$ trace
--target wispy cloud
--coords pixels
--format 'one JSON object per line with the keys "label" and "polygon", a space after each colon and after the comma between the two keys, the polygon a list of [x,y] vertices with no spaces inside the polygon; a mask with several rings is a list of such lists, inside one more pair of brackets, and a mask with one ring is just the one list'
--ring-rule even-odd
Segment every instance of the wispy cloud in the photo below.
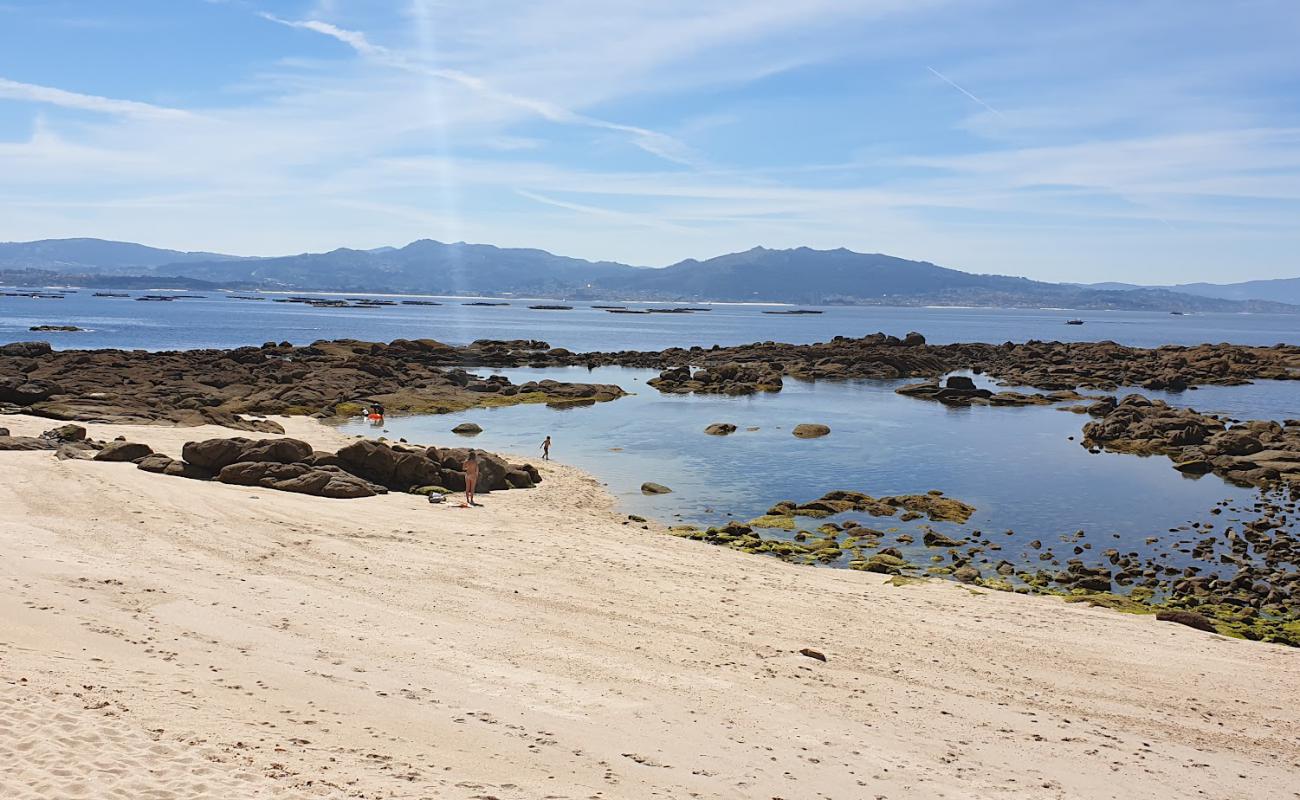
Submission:
{"label": "wispy cloud", "polygon": [[[1154,0],[1139,14],[1116,0],[1089,9],[994,0],[974,5],[943,0],[737,0],[721,5],[688,0],[494,0],[490,2],[315,0],[260,5],[254,0],[165,4],[157,24],[196,41],[163,58],[193,59],[194,70],[125,69],[100,82],[72,61],[44,73],[37,53],[20,54],[28,82],[0,81],[0,239],[99,234],[178,247],[268,253],[393,244],[424,236],[540,247],[572,255],[656,264],[754,246],[841,246],[924,258],[955,266],[1052,278],[1095,268],[1208,277],[1225,265],[1294,272],[1300,245],[1300,119],[1279,88],[1300,79],[1286,27],[1276,22],[1290,0],[1259,0],[1221,29],[1221,9]],[[84,33],[18,14],[4,17],[11,40],[56,52]],[[238,52],[201,47],[194,13],[245,37]],[[132,47],[127,25],[102,45],[104,56]],[[187,111],[126,99],[180,96]],[[104,85],[125,99],[79,93],[75,88]],[[121,21],[87,0],[65,3]]]}
{"label": "wispy cloud", "polygon": [[62,107],[108,114],[151,119],[184,119],[192,116],[189,112],[136,101],[111,98],[74,92],[52,87],[19,82],[0,77],[0,98],[46,104]]}
{"label": "wispy cloud", "polygon": [[582,126],[626,134],[635,146],[658,157],[684,165],[696,165],[700,163],[687,146],[668,135],[641,127],[613,122],[578,113],[553,102],[517,94],[497,88],[484,79],[462,71],[427,66],[386,47],[372,43],[363,32],[344,29],[332,24],[316,20],[287,20],[262,11],[259,16],[285,26],[312,31],[335,39],[349,46],[358,54],[393,68],[444,81],[448,81],[490,100],[520,109],[554,123]]}

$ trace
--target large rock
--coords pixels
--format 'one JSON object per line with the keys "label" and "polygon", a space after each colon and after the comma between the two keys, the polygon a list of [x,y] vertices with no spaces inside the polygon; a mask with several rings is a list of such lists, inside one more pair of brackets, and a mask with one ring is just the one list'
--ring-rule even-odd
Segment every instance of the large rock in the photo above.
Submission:
{"label": "large rock", "polygon": [[260,462],[293,463],[308,460],[313,454],[313,448],[305,442],[288,438],[278,439],[250,440],[242,436],[185,443],[182,454],[185,461],[216,473],[229,464],[240,462]]}
{"label": "large rock", "polygon": [[155,453],[138,460],[136,464],[138,469],[153,473],[199,480],[211,480],[214,476],[212,472],[192,464],[171,458],[163,454]]}
{"label": "large rock", "polygon": [[792,432],[795,437],[807,439],[808,438],[818,438],[828,435],[831,431],[830,427],[823,424],[804,423],[795,426]]}
{"label": "large rock", "polygon": [[476,435],[482,432],[483,429],[478,424],[471,422],[465,422],[457,425],[451,429],[451,432],[462,435]]}
{"label": "large rock", "polygon": [[1223,455],[1240,456],[1252,455],[1261,451],[1265,448],[1256,434],[1251,431],[1234,428],[1214,434],[1206,443],[1206,450]]}
{"label": "large rock", "polygon": [[707,435],[724,436],[733,433],[737,430],[737,426],[729,423],[714,423],[707,426],[704,431]]}
{"label": "large rock", "polygon": [[672,489],[659,483],[651,482],[644,482],[640,488],[642,493],[648,495],[655,495],[671,493]]}
{"label": "large rock", "polygon": [[939,532],[932,530],[927,530],[923,536],[923,543],[928,547],[941,547],[948,548],[957,547],[965,543],[965,540],[955,540]]}
{"label": "large rock", "polygon": [[315,467],[300,463],[263,462],[240,462],[225,466],[216,477],[219,482],[244,486],[260,486],[272,489],[323,497],[344,499],[373,496],[386,490],[337,467]]}
{"label": "large rock", "polygon": [[[427,451],[409,450],[399,450],[387,444],[370,440],[359,440],[339,450],[336,455],[339,466],[368,481],[399,491],[405,491],[413,487],[442,484],[442,465],[429,457]],[[313,461],[320,464],[320,459],[313,456]]]}
{"label": "large rock", "polygon": [[53,353],[52,347],[49,342],[31,341],[29,342],[16,342],[0,346],[0,356],[27,358],[36,358]]}
{"label": "large rock", "polygon": [[24,451],[53,450],[59,446],[56,442],[42,438],[17,436],[1,436],[0,441],[0,451]]}
{"label": "large rock", "polygon": [[47,381],[35,380],[30,380],[22,376],[16,377],[0,377],[0,402],[16,404],[22,406],[43,401],[58,393],[59,389],[57,385]]}
{"label": "large rock", "polygon": [[147,444],[124,441],[109,441],[100,451],[94,455],[93,460],[113,462],[131,462],[153,454],[152,448]]}
{"label": "large rock", "polygon": [[[503,458],[497,455],[476,450],[479,469],[479,475],[475,490],[483,493],[511,488],[507,478],[510,473],[518,468],[510,464]],[[443,468],[445,478],[442,485],[459,490],[464,488],[464,478],[463,467],[469,452],[469,448],[429,448],[427,452],[432,460],[436,460]]]}
{"label": "large rock", "polygon": [[1205,632],[1216,633],[1217,630],[1212,620],[1197,612],[1177,609],[1157,611],[1156,619],[1160,621],[1168,621],[1188,626]]}
{"label": "large rock", "polygon": [[41,433],[41,438],[48,439],[59,443],[84,441],[88,433],[84,427],[73,424],[67,424]]}

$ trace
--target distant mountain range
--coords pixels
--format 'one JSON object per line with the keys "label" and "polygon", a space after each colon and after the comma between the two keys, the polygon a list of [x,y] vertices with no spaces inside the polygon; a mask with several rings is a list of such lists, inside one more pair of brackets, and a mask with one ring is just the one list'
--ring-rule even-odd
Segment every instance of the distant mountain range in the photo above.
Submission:
{"label": "distant mountain range", "polygon": [[[1007,276],[975,274],[886,255],[804,248],[773,250],[760,247],[701,261],[690,259],[660,269],[558,256],[542,250],[420,240],[400,248],[352,249],[264,258],[156,249],[136,244],[85,238],[0,244],[0,283],[38,283],[94,286],[214,288],[539,297],[676,301],[764,301],[806,304],[937,305],[1172,311],[1207,311],[1300,313],[1300,306],[1277,302],[1288,297],[1300,305],[1300,279],[1219,286],[1201,284],[1173,287],[1143,287],[1125,284],[1058,284]],[[1294,285],[1295,295],[1284,294],[1282,286],[1257,288],[1256,284]]]}
{"label": "distant mountain range", "polygon": [[204,252],[188,252],[155,248],[133,243],[87,238],[75,238],[11,243],[0,243],[0,269],[33,269],[66,271],[71,274],[81,271],[94,274],[124,270],[135,270],[198,261],[237,260],[241,257]]}
{"label": "distant mountain range", "polygon": [[1300,304],[1300,278],[1257,280],[1228,284],[1192,283],[1161,286],[1144,286],[1122,283],[1101,283],[1080,285],[1085,288],[1109,290],[1161,289],[1186,294],[1230,300],[1264,300],[1292,304]]}

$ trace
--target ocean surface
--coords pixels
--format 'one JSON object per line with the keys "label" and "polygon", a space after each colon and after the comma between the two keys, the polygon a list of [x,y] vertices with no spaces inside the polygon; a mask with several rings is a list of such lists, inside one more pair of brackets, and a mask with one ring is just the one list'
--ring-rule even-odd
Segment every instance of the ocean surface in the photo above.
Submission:
{"label": "ocean surface", "polygon": [[[995,545],[984,555],[1033,568],[1044,566],[1030,540],[1053,548],[1061,562],[1076,556],[1097,564],[1105,548],[1160,556],[1175,567],[1189,563],[1190,522],[1210,520],[1209,510],[1220,501],[1248,502],[1256,494],[1211,476],[1184,477],[1166,459],[1090,453],[1077,442],[1086,417],[1053,407],[955,408],[895,394],[899,382],[808,383],[788,379],[782,392],[744,397],[664,396],[644,385],[655,372],[611,367],[498,371],[516,381],[550,378],[615,383],[634,394],[610,403],[559,410],[537,405],[477,410],[446,416],[392,416],[379,428],[359,419],[343,423],[345,432],[430,444],[474,446],[536,459],[544,436],[553,436],[553,457],[596,474],[630,514],[703,525],[758,516],[779,500],[808,501],[840,488],[879,496],[940,490],[979,509],[968,524],[928,523],[959,539],[978,529]],[[221,294],[163,302],[97,297],[83,290],[58,300],[0,296],[0,341],[42,339],[59,348],[189,349],[224,348],[282,340],[432,338],[459,345],[481,338],[536,338],[575,350],[651,349],[773,340],[803,343],[871,333],[920,331],[931,341],[1111,340],[1138,346],[1219,342],[1268,345],[1300,342],[1300,320],[1289,316],[965,309],[826,307],[820,315],[778,316],[760,313],[777,307],[720,304],[694,314],[613,315],[576,301],[572,311],[532,311],[522,299],[503,307],[466,306],[462,298],[424,298],[444,305],[338,309],[229,298]],[[1210,387],[1174,394],[1144,392],[1173,403],[1243,419],[1300,417],[1300,384],[1262,382],[1244,387]],[[906,532],[920,542],[923,520],[910,522],[845,514],[886,533],[885,541],[921,564],[935,552],[896,542]],[[799,440],[789,433],[800,422],[825,423],[833,429],[825,439]],[[477,421],[485,432],[469,440],[449,433],[459,421]],[[30,325],[73,324],[91,330],[73,333],[31,333]],[[724,438],[702,433],[713,422],[733,422],[740,431]],[[671,486],[669,495],[644,496],[638,487],[648,480]],[[809,530],[821,521],[800,519]],[[772,529],[765,536],[793,535]]]}
{"label": "ocean surface", "polygon": [[[575,300],[571,311],[529,310],[530,300],[513,299],[503,307],[466,306],[464,298],[395,298],[442,302],[440,306],[385,306],[373,308],[325,308],[278,302],[268,293],[263,300],[238,300],[223,292],[165,302],[140,302],[132,299],[146,292],[131,291],[128,298],[96,297],[87,289],[53,299],[0,296],[0,342],[39,338],[58,348],[114,348],[154,350],[235,347],[275,340],[306,344],[319,339],[346,338],[386,342],[398,338],[432,338],[452,344],[465,344],[479,338],[538,339],[576,351],[640,349],[739,344],[771,340],[798,343],[825,341],[837,335],[856,337],[879,331],[900,335],[915,329],[933,342],[1057,340],[1082,341],[1110,340],[1134,346],[1228,342],[1257,345],[1300,342],[1300,316],[1254,314],[1201,314],[1178,316],[1165,313],[945,308],[823,307],[820,314],[790,316],[763,314],[780,306],[690,304],[711,311],[686,314],[612,314]],[[73,324],[87,331],[31,333],[30,326]],[[628,303],[628,308],[673,307],[674,303]],[[1083,319],[1084,325],[1064,325],[1066,319]],[[188,293],[154,291],[149,294],[172,295]]]}
{"label": "ocean surface", "polygon": [[[1083,530],[1094,562],[1107,547],[1144,554],[1160,551],[1165,562],[1181,567],[1191,560],[1178,550],[1191,522],[1211,519],[1209,511],[1219,500],[1249,501],[1255,490],[1235,487],[1214,476],[1188,477],[1172,469],[1168,458],[1090,452],[1078,443],[1081,428],[1091,418],[1052,407],[952,407],[895,394],[899,381],[805,382],[788,380],[782,392],[737,398],[664,395],[644,385],[655,371],[609,367],[499,370],[516,382],[547,378],[617,383],[634,395],[613,402],[563,410],[534,405],[475,410],[449,415],[390,416],[380,427],[356,418],[341,425],[343,432],[447,446],[471,446],[537,460],[543,437],[553,436],[552,457],[583,468],[600,478],[625,511],[669,523],[713,524],[756,517],[780,500],[809,501],[837,488],[875,495],[920,494],[936,488],[979,509],[966,525],[842,514],[888,533],[885,541],[921,562],[934,552],[919,546],[924,523],[959,539],[978,528],[1002,549],[988,554],[1036,569],[1042,566],[1029,542],[1036,539],[1065,558],[1075,556],[1062,539]],[[1295,384],[1263,383],[1167,396],[1184,406],[1205,397],[1209,408],[1266,419],[1300,415]],[[821,439],[795,439],[790,430],[802,421],[828,424],[833,433]],[[468,438],[449,433],[454,424],[478,422],[484,433]],[[724,438],[703,433],[705,426],[728,421],[740,429]],[[673,494],[646,496],[638,487],[648,480],[668,485]],[[897,544],[895,535],[912,533],[917,545]],[[826,520],[800,519],[809,531]],[[790,533],[769,529],[764,536],[790,537]]]}

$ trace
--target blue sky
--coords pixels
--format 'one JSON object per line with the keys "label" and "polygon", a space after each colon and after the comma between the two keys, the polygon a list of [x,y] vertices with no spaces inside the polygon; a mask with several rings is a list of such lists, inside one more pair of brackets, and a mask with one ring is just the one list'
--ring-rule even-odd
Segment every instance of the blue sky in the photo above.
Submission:
{"label": "blue sky", "polygon": [[806,246],[890,253],[965,269],[1055,280],[1218,281],[1300,276],[1300,4],[1293,0],[1049,3],[1014,0],[820,0],[468,2],[449,0],[0,0],[0,241],[90,235],[185,249],[267,254],[400,244],[419,238],[539,247],[567,255],[655,266],[749,248]]}

